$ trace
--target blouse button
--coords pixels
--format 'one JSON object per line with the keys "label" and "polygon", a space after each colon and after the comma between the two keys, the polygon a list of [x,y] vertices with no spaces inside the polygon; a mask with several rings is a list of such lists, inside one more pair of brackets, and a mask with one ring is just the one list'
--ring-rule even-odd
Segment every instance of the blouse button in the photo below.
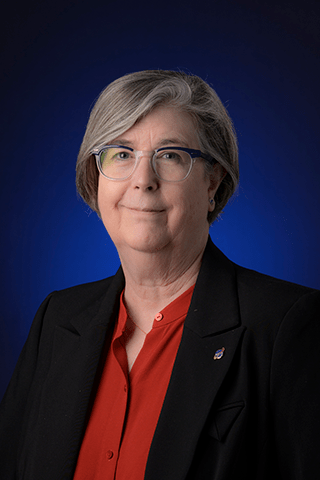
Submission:
{"label": "blouse button", "polygon": [[163,316],[161,313],[158,313],[157,315],[156,313],[155,320],[159,322],[160,321],[162,320]]}
{"label": "blouse button", "polygon": [[106,452],[106,457],[109,461],[113,456],[113,451],[109,450]]}

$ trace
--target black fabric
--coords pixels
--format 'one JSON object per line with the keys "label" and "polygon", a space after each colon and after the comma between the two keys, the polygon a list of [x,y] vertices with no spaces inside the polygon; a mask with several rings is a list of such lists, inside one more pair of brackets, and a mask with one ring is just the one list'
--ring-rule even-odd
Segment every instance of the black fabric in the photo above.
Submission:
{"label": "black fabric", "polygon": [[[148,457],[145,480],[265,480],[270,478],[288,480],[313,480],[320,469],[319,443],[320,365],[318,350],[320,345],[320,292],[260,274],[240,267],[229,261],[212,243],[209,239],[187,317],[168,389]],[[0,478],[4,480],[49,480],[72,479],[83,435],[101,370],[105,342],[109,340],[118,312],[120,294],[125,284],[121,267],[114,277],[101,281],[75,287],[51,294],[40,307],[2,404],[0,414]],[[215,351],[225,348],[220,359],[214,359]]]}

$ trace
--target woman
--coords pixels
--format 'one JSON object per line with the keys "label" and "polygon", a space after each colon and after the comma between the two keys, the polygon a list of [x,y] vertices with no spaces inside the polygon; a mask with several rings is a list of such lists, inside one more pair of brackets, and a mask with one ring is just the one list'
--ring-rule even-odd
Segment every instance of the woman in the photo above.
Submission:
{"label": "woman", "polygon": [[40,307],[2,405],[2,478],[32,480],[83,479],[151,480],[262,479],[313,479],[320,468],[317,452],[319,421],[319,362],[318,355],[320,295],[317,291],[271,278],[233,264],[213,244],[208,236],[209,226],[221,211],[236,188],[238,177],[237,144],[231,121],[215,92],[198,77],[170,71],[144,71],[125,76],[115,81],[102,92],[91,114],[77,162],[77,186],[82,197],[101,218],[119,253],[121,267],[114,277],[51,294]]}

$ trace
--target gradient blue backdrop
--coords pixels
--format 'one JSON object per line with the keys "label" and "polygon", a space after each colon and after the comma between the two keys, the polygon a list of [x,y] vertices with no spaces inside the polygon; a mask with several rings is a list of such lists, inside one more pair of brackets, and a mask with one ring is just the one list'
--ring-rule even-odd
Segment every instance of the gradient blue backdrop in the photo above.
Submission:
{"label": "gradient blue backdrop", "polygon": [[143,69],[181,69],[201,76],[214,87],[231,114],[239,137],[241,180],[238,194],[225,210],[224,217],[211,228],[211,237],[234,262],[274,276],[320,289],[319,265],[319,209],[320,205],[319,184],[320,173],[319,154],[319,2],[307,0],[302,3],[287,1],[202,1],[125,2],[47,1],[36,0],[9,6],[2,16],[1,82],[2,150],[1,187],[2,244],[1,255],[1,327],[0,336],[1,372],[0,397],[10,377],[37,308],[46,295],[53,290],[102,278],[114,273],[120,262],[101,222],[76,195],[74,182],[76,157],[93,101],[107,84],[123,74]]}

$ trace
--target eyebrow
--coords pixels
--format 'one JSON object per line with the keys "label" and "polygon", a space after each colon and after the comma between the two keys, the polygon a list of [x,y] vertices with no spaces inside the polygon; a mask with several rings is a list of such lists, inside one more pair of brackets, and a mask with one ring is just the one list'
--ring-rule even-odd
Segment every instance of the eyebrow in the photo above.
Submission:
{"label": "eyebrow", "polygon": [[158,148],[168,145],[173,145],[185,147],[188,147],[188,144],[184,141],[180,139],[176,138],[164,138],[166,139],[162,139],[157,145]]}
{"label": "eyebrow", "polygon": [[108,145],[117,145],[128,146],[132,147],[133,145],[134,144],[130,141],[123,139],[118,139],[110,142],[108,142]]}
{"label": "eyebrow", "polygon": [[[156,148],[156,149],[169,145],[173,145],[185,147],[188,147],[188,144],[184,141],[180,139],[176,138],[164,138],[157,143]],[[126,146],[133,148],[134,143],[124,138],[121,138],[109,143],[110,144],[114,144]]]}

